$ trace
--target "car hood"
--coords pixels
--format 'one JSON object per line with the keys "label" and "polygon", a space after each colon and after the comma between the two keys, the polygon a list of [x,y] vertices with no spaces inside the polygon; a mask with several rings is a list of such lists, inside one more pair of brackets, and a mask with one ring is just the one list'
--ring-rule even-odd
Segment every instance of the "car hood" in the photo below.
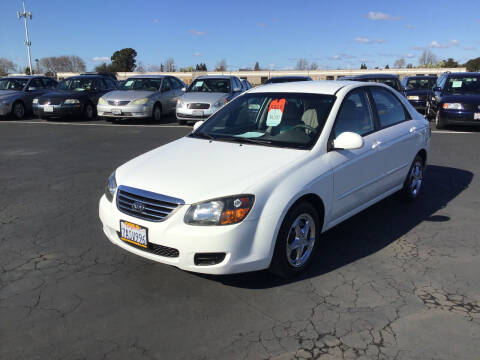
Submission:
{"label": "car hood", "polygon": [[6,90],[0,90],[0,99],[6,99],[8,98],[22,95],[23,93],[22,91]]}
{"label": "car hood", "polygon": [[189,204],[220,197],[244,193],[254,185],[259,185],[266,175],[272,177],[276,172],[285,171],[286,167],[297,159],[306,155],[309,151],[218,141],[212,141],[185,137],[146,153],[126,163],[116,170],[117,185],[124,185],[181,199]]}
{"label": "car hood", "polygon": [[84,97],[87,93],[87,91],[81,91],[61,90],[55,90],[39,96],[39,98],[71,98],[78,99]]}
{"label": "car hood", "polygon": [[442,102],[449,103],[455,103],[476,104],[480,104],[480,94],[448,94],[450,95],[445,95],[441,97]]}
{"label": "car hood", "polygon": [[413,90],[413,89],[411,90],[405,90],[404,92],[406,96],[414,95],[425,96],[426,96],[432,93],[432,91],[430,90],[423,90],[417,89]]}
{"label": "car hood", "polygon": [[190,103],[194,102],[203,103],[214,104],[223,98],[227,98],[229,94],[225,93],[203,92],[186,92],[182,97],[182,101],[185,103]]}
{"label": "car hood", "polygon": [[103,98],[107,100],[111,100],[130,101],[147,97],[148,97],[155,93],[151,91],[135,90],[116,90],[108,93],[102,96]]}

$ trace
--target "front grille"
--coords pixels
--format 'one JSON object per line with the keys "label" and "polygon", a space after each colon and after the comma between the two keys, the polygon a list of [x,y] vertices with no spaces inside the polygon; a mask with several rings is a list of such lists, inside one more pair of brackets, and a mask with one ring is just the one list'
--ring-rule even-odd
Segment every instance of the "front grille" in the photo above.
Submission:
{"label": "front grille", "polygon": [[43,100],[39,103],[42,105],[58,105],[62,104],[64,99],[60,98],[48,98]]}
{"label": "front grille", "polygon": [[149,221],[158,222],[162,221],[170,215],[175,209],[184,204],[183,200],[159,194],[121,185],[119,188],[117,195],[117,206],[120,211],[131,216]]}
{"label": "front grille", "polygon": [[126,100],[128,101],[116,101],[108,100],[108,104],[110,105],[117,106],[122,106],[126,105],[130,103],[130,101]]}
{"label": "front grille", "polygon": [[[179,252],[177,249],[169,247],[151,243],[148,243],[148,248],[144,248],[139,246],[137,246],[128,242],[123,242],[126,244],[138,249],[157,255],[165,257],[174,258],[179,257]],[[121,238],[121,236],[120,232],[117,232],[118,237]]]}
{"label": "front grille", "polygon": [[480,112],[480,109],[479,104],[462,104],[465,110],[476,112]]}
{"label": "front grille", "polygon": [[201,119],[207,118],[211,115],[193,115],[181,113],[178,113],[178,117],[180,118],[184,118]]}
{"label": "front grille", "polygon": [[186,106],[190,109],[208,109],[210,108],[210,104],[200,103],[191,103]]}

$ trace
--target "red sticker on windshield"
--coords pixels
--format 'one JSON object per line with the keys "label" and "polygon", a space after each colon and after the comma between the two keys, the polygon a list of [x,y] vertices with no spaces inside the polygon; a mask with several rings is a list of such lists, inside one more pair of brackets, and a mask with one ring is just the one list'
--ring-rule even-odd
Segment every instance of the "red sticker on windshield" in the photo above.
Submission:
{"label": "red sticker on windshield", "polygon": [[286,101],[286,99],[276,99],[272,100],[269,107],[269,111],[273,109],[278,109],[283,113],[285,107]]}

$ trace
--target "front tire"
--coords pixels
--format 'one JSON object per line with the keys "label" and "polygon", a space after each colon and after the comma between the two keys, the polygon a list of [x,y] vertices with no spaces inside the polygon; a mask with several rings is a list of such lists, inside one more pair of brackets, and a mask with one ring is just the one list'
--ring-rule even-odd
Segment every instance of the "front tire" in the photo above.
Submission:
{"label": "front tire", "polygon": [[314,206],[308,202],[302,202],[290,209],[284,219],[278,234],[272,261],[269,270],[280,277],[289,278],[296,276],[305,270],[311,260],[313,254],[316,238],[319,237],[321,230],[318,213]]}
{"label": "front tire", "polygon": [[152,112],[152,120],[156,122],[160,122],[162,117],[162,110],[161,106],[157,103],[158,104],[155,104],[153,109]]}
{"label": "front tire", "polygon": [[410,168],[406,179],[403,187],[401,191],[402,198],[407,201],[413,201],[417,199],[419,195],[423,181],[424,170],[425,166],[424,159],[419,155],[417,155],[414,160]]}
{"label": "front tire", "polygon": [[89,120],[93,120],[95,117],[95,110],[93,106],[89,101],[85,106],[84,109],[84,116]]}
{"label": "front tire", "polygon": [[441,117],[440,115],[440,111],[438,111],[436,112],[435,121],[435,125],[436,129],[444,129],[446,126],[444,121]]}
{"label": "front tire", "polygon": [[21,101],[18,101],[14,103],[12,107],[12,113],[15,118],[15,119],[20,120],[24,118],[25,116],[26,111],[25,106]]}

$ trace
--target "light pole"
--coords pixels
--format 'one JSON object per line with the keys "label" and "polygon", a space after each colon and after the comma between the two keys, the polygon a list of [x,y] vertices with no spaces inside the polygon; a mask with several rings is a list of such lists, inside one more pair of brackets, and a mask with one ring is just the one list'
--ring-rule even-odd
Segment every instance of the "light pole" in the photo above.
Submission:
{"label": "light pole", "polygon": [[26,1],[22,0],[23,6],[23,12],[17,12],[17,15],[19,19],[24,18],[25,29],[26,37],[25,45],[27,46],[28,58],[30,73],[31,76],[33,74],[32,67],[30,49],[31,43],[29,40],[28,28],[27,23],[27,18],[33,19],[32,18],[32,13],[26,11],[25,2]]}

